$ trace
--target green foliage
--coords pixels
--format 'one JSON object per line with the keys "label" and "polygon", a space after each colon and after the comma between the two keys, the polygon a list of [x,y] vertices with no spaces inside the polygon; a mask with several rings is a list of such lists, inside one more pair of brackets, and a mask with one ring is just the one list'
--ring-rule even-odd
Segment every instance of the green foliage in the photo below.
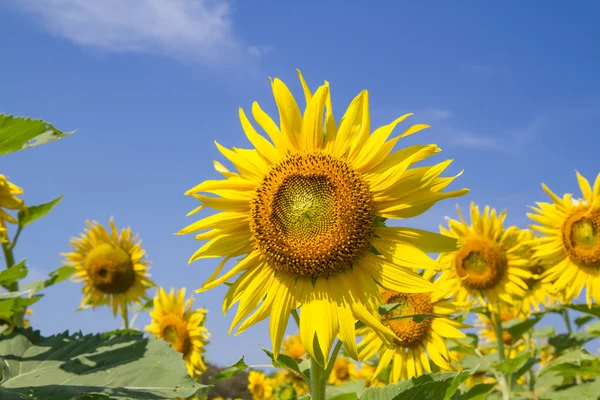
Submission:
{"label": "green foliage", "polygon": [[49,202],[38,205],[28,207],[24,210],[18,212],[18,223],[23,227],[48,214],[62,199],[64,195],[62,195]]}
{"label": "green foliage", "polygon": [[[142,399],[166,399],[191,396],[200,387],[187,373],[181,355],[173,350],[169,344],[157,339],[146,339],[140,334],[99,335],[62,334],[44,338],[36,331],[20,329],[0,342],[0,360],[4,365],[4,373],[1,379],[0,398],[8,400],[19,399],[23,396],[36,400],[64,400],[78,398]],[[76,397],[86,394],[97,397]]]}
{"label": "green foliage", "polygon": [[303,378],[307,383],[310,383],[310,364],[308,360],[304,360],[299,364],[296,360],[289,356],[284,354],[279,354],[276,360],[274,357],[273,353],[268,350],[261,347],[261,349],[271,360],[273,366],[277,368],[284,369],[288,370]]}
{"label": "green foliage", "polygon": [[457,392],[459,387],[466,379],[472,375],[474,371],[470,370],[464,370],[459,372],[438,374],[426,374],[395,384],[383,387],[369,388],[364,391],[360,396],[360,400],[451,400]]}
{"label": "green foliage", "polygon": [[358,394],[362,392],[365,388],[365,381],[361,379],[362,380],[352,380],[345,383],[339,386],[326,386],[326,400],[358,400]]}
{"label": "green foliage", "polygon": [[487,398],[488,394],[494,387],[496,383],[491,383],[489,384],[479,384],[474,386],[465,392],[460,394],[455,395],[452,399],[455,400],[484,400]]}
{"label": "green foliage", "polygon": [[213,382],[219,381],[221,380],[228,379],[246,370],[249,366],[245,362],[242,356],[237,362],[221,371],[213,378]]}
{"label": "green foliage", "polygon": [[589,374],[595,376],[600,376],[600,358],[590,354],[586,351],[581,349],[577,349],[563,355],[549,363],[544,369],[540,371],[540,376],[549,372],[553,372],[563,377],[570,378],[582,375]]}
{"label": "green foliage", "polygon": [[512,336],[513,340],[515,340],[522,336],[529,331],[542,319],[545,314],[544,312],[540,313],[533,314],[533,316],[521,322],[516,323],[506,328],[507,332]]}
{"label": "green foliage", "polygon": [[15,117],[10,115],[0,114],[0,155],[6,154],[48,143],[66,137],[75,132],[75,131],[64,133],[59,130],[49,123],[39,120],[34,120],[23,117]]}
{"label": "green foliage", "polygon": [[26,277],[28,272],[27,268],[25,265],[25,259],[20,262],[10,267],[5,270],[0,272],[0,285],[8,285]]}
{"label": "green foliage", "polygon": [[578,328],[582,327],[584,325],[594,319],[594,316],[590,315],[584,315],[576,318],[575,321],[574,321]]}
{"label": "green foliage", "polygon": [[67,279],[75,272],[75,268],[71,266],[62,266],[49,273],[49,278],[43,281],[33,282],[23,286],[23,288],[28,288],[33,294],[43,289],[54,285],[63,281]]}

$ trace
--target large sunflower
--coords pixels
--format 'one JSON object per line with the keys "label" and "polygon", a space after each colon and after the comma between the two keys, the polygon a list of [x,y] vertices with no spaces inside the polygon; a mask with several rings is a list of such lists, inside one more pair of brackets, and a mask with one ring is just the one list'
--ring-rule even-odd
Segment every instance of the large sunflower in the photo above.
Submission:
{"label": "large sunflower", "polygon": [[23,194],[23,190],[17,186],[8,181],[5,176],[0,174],[0,243],[6,243],[8,240],[6,222],[16,224],[17,220],[3,209],[12,210],[21,210],[25,209],[25,205],[22,199],[16,197]]}
{"label": "large sunflower", "polygon": [[[462,338],[466,335],[457,329],[468,327],[449,318],[456,313],[467,307],[470,303],[458,303],[450,298],[459,280],[440,275],[433,283],[436,290],[431,293],[404,293],[389,291],[383,293],[384,304],[400,304],[383,318],[393,318],[405,315],[428,314],[436,314],[439,318],[427,319],[419,323],[409,318],[391,320],[384,322],[395,334],[394,345],[393,349],[386,348],[379,337],[372,332],[367,333],[359,346],[359,357],[364,360],[372,357],[378,350],[380,354],[377,370],[373,373],[374,377],[378,376],[383,369],[391,363],[392,367],[388,382],[395,383],[402,379],[407,379],[432,371],[429,358],[442,370],[451,370],[450,359],[445,341],[446,338]],[[429,279],[433,278],[433,272],[427,271],[424,276]]]}
{"label": "large sunflower", "polygon": [[501,302],[512,304],[526,295],[527,286],[524,280],[533,276],[529,270],[530,260],[523,258],[519,242],[520,229],[514,227],[504,228],[503,223],[507,212],[502,212],[498,215],[495,209],[486,206],[482,214],[478,207],[472,202],[470,208],[471,226],[464,219],[460,209],[457,205],[460,222],[449,218],[449,229],[440,226],[440,231],[444,234],[454,237],[461,241],[462,247],[456,251],[440,254],[439,263],[447,270],[443,273],[453,277],[460,277],[460,283],[456,288],[456,299],[461,302],[476,298],[483,306],[487,304],[490,309],[496,311]]}
{"label": "large sunflower", "polygon": [[[278,353],[291,310],[300,308],[300,336],[310,356],[322,353],[326,362],[333,340],[339,335],[349,356],[357,358],[355,324],[357,318],[374,329],[388,345],[392,345],[392,332],[381,324],[377,308],[381,301],[378,284],[387,289],[415,293],[431,291],[433,286],[414,272],[411,268],[432,266],[432,260],[424,253],[446,251],[455,248],[455,240],[433,233],[414,229],[383,226],[383,218],[399,219],[413,217],[426,211],[439,200],[464,195],[469,190],[442,192],[456,177],[439,177],[450,161],[431,166],[409,169],[411,165],[440,151],[436,145],[417,145],[391,152],[399,139],[428,127],[423,124],[413,125],[399,135],[389,139],[394,127],[411,114],[407,114],[371,133],[367,91],[363,91],[352,101],[338,127],[334,119],[327,81],[313,95],[299,73],[307,104],[303,114],[286,85],[277,78],[271,83],[280,118],[280,127],[254,102],[251,113],[272,141],[259,134],[240,108],[241,125],[254,149],[227,149],[217,144],[218,149],[236,168],[238,172],[231,172],[215,161],[216,169],[227,179],[205,181],[187,192],[203,203],[194,212],[206,207],[221,211],[181,229],[180,234],[205,231],[196,235],[197,240],[209,240],[191,257],[190,262],[203,258],[225,258],[200,290],[210,289],[238,275],[225,297],[224,311],[240,302],[231,329],[241,323],[237,333],[270,316],[270,331],[275,357]],[[229,258],[244,256],[234,267],[220,277],[215,278]],[[380,255],[376,255],[369,249],[376,249]]]}
{"label": "large sunflower", "polygon": [[150,313],[152,321],[145,329],[162,339],[170,343],[172,348],[181,354],[190,376],[195,377],[207,369],[202,358],[208,338],[208,332],[204,326],[205,322],[206,310],[202,309],[193,310],[193,298],[185,299],[185,288],[181,289],[176,293],[172,288],[169,294],[161,287],[154,298],[154,308]]}
{"label": "large sunflower", "polygon": [[591,307],[592,300],[598,302],[600,298],[600,173],[597,177],[593,189],[587,180],[577,172],[577,179],[584,198],[582,201],[573,201],[570,194],[565,194],[562,199],[552,192],[546,185],[542,184],[543,189],[552,199],[553,203],[538,202],[536,207],[531,207],[536,213],[527,214],[531,219],[539,224],[531,227],[546,236],[535,240],[534,248],[536,257],[549,266],[543,277],[543,282],[552,283],[552,292],[559,293],[567,303],[579,296],[584,287],[586,288],[586,302]]}
{"label": "large sunflower", "polygon": [[98,222],[86,221],[87,226],[80,238],[72,238],[71,242],[72,252],[60,254],[65,257],[64,265],[74,265],[76,272],[72,281],[85,283],[82,290],[84,295],[81,303],[81,307],[89,305],[93,307],[105,305],[111,305],[114,316],[120,311],[124,314],[129,303],[139,303],[143,300],[149,300],[146,294],[146,289],[155,284],[149,279],[148,268],[148,262],[144,260],[145,253],[137,236],[133,236],[130,228],[123,229],[119,233],[111,216],[110,223],[110,233]]}

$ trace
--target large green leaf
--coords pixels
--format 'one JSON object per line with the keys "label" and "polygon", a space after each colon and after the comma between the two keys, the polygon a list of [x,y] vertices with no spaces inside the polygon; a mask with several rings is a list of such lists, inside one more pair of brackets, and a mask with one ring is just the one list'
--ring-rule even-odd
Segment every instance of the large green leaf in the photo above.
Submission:
{"label": "large green leaf", "polygon": [[569,305],[565,305],[565,307],[584,313],[590,315],[600,318],[600,305],[596,304],[592,304],[591,308],[584,304],[567,304]]}
{"label": "large green leaf", "polygon": [[539,397],[540,400],[598,400],[600,397],[600,380],[596,379],[595,381],[582,383],[578,385],[574,385],[568,388],[561,390],[556,390],[545,394]]}
{"label": "large green leaf", "polygon": [[32,282],[22,286],[22,288],[31,290],[32,293],[35,293],[43,289],[56,284],[63,281],[67,279],[75,272],[75,268],[71,266],[62,266],[49,273],[49,278],[43,281]]}
{"label": "large green leaf", "polygon": [[513,339],[513,343],[524,334],[533,328],[543,317],[545,313],[537,313],[531,317],[521,322],[519,322],[511,326],[506,328],[509,333]]}
{"label": "large green leaf", "polygon": [[8,400],[18,399],[21,394],[31,399],[46,400],[67,400],[83,394],[103,394],[115,399],[167,399],[190,396],[200,387],[188,374],[180,354],[174,351],[168,343],[154,338],[146,339],[142,335],[128,334],[105,336],[100,335],[62,334],[45,338],[36,331],[20,329],[0,342],[0,360],[5,366],[5,373],[0,382],[0,398]]}
{"label": "large green leaf", "polygon": [[18,151],[54,141],[65,137],[75,132],[75,131],[64,133],[57,129],[51,124],[41,120],[34,120],[23,117],[16,117],[9,115],[0,114],[0,155]]}
{"label": "large green leaf", "polygon": [[449,400],[454,396],[459,386],[474,372],[470,370],[464,370],[459,372],[438,374],[426,374],[395,384],[379,387],[366,389],[360,396],[360,400]]}
{"label": "large green leaf", "polygon": [[516,355],[515,357],[506,359],[500,363],[494,365],[493,368],[499,371],[509,374],[513,374],[522,366],[527,362],[531,355],[530,351],[525,351]]}
{"label": "large green leaf", "polygon": [[327,386],[326,391],[326,400],[357,400],[359,395],[365,388],[365,381],[361,379],[357,380],[352,380],[345,383],[339,386]]}
{"label": "large green leaf", "polygon": [[578,349],[565,354],[550,362],[544,369],[540,371],[540,375],[541,375],[551,372],[558,374],[566,378],[574,377],[578,375],[582,375],[589,374],[593,376],[600,376],[600,358],[590,354],[584,350]]}
{"label": "large green leaf", "polygon": [[0,285],[7,285],[15,282],[26,277],[28,272],[25,263],[25,259],[20,262],[12,266],[11,267],[0,272]]}
{"label": "large green leaf", "polygon": [[21,226],[24,227],[36,220],[48,214],[62,199],[64,195],[62,195],[49,202],[38,205],[32,206],[27,207],[26,210],[19,211],[18,216],[18,221]]}
{"label": "large green leaf", "polygon": [[488,394],[496,385],[495,383],[490,383],[488,384],[479,384],[472,387],[464,393],[455,396],[452,400],[484,400],[487,398]]}

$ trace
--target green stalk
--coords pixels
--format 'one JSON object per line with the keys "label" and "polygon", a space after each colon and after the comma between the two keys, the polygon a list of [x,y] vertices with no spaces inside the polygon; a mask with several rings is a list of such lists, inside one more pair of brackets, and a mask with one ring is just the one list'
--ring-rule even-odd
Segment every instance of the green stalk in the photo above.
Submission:
{"label": "green stalk", "polygon": [[[503,337],[503,332],[500,315],[500,311],[498,309],[498,313],[492,313],[490,316],[491,321],[494,326],[496,336],[497,348],[499,358],[500,362],[505,361],[505,353]],[[510,388],[511,377],[507,374],[501,373],[500,376],[501,380],[502,398],[504,400],[510,400],[511,397]]]}
{"label": "green stalk", "polygon": [[292,315],[299,329],[300,325],[300,322],[298,313],[296,309],[293,309],[291,312]]}
{"label": "green stalk", "polygon": [[310,386],[310,390],[311,400],[325,400],[325,382],[326,384],[325,376],[325,372],[324,367],[317,362],[312,358],[310,362],[311,367]]}
{"label": "green stalk", "polygon": [[324,381],[327,382],[330,375],[333,369],[336,360],[340,350],[342,346],[342,341],[338,340],[334,348],[332,355],[326,368],[324,372]]}
{"label": "green stalk", "polygon": [[[529,391],[533,393],[535,390],[535,376],[533,372],[531,367],[528,371],[527,376]],[[526,341],[527,351],[530,352],[533,350],[531,344],[531,342],[532,334],[530,330],[525,336]]]}
{"label": "green stalk", "polygon": [[[561,314],[563,317],[567,330],[567,331],[570,336],[573,332],[572,327],[570,320],[569,314],[567,308],[563,308]],[[576,375],[575,378],[578,385],[582,383],[582,380],[580,375]]]}
{"label": "green stalk", "polygon": [[122,315],[124,329],[129,329],[130,324],[129,326],[128,311],[128,307],[126,303],[125,306],[122,310],[121,316]]}
{"label": "green stalk", "polygon": [[[2,243],[2,247],[5,259],[7,269],[15,265],[15,261],[13,252],[13,248],[14,248],[19,235],[22,229],[20,225],[12,241],[6,243]],[[13,317],[13,320],[16,326],[21,327],[24,325],[24,315],[26,311],[26,307],[25,309],[15,313]],[[5,286],[6,289],[12,292],[17,292],[19,289],[19,284],[17,280]]]}

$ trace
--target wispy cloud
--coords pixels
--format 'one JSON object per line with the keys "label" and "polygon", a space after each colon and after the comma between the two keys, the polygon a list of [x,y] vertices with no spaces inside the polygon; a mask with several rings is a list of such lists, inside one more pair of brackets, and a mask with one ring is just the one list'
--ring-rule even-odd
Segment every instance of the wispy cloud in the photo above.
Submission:
{"label": "wispy cloud", "polygon": [[470,132],[466,131],[460,131],[452,129],[453,133],[452,137],[449,142],[454,145],[461,147],[479,149],[494,149],[498,147],[497,139],[488,136],[476,135]]}
{"label": "wispy cloud", "polygon": [[263,46],[245,46],[235,34],[231,17],[231,8],[227,0],[18,0],[14,2],[24,11],[35,14],[41,18],[42,26],[53,35],[65,38],[79,45],[114,52],[132,52],[162,54],[180,59],[214,65],[234,61],[247,54],[256,57],[265,54],[270,48]]}

